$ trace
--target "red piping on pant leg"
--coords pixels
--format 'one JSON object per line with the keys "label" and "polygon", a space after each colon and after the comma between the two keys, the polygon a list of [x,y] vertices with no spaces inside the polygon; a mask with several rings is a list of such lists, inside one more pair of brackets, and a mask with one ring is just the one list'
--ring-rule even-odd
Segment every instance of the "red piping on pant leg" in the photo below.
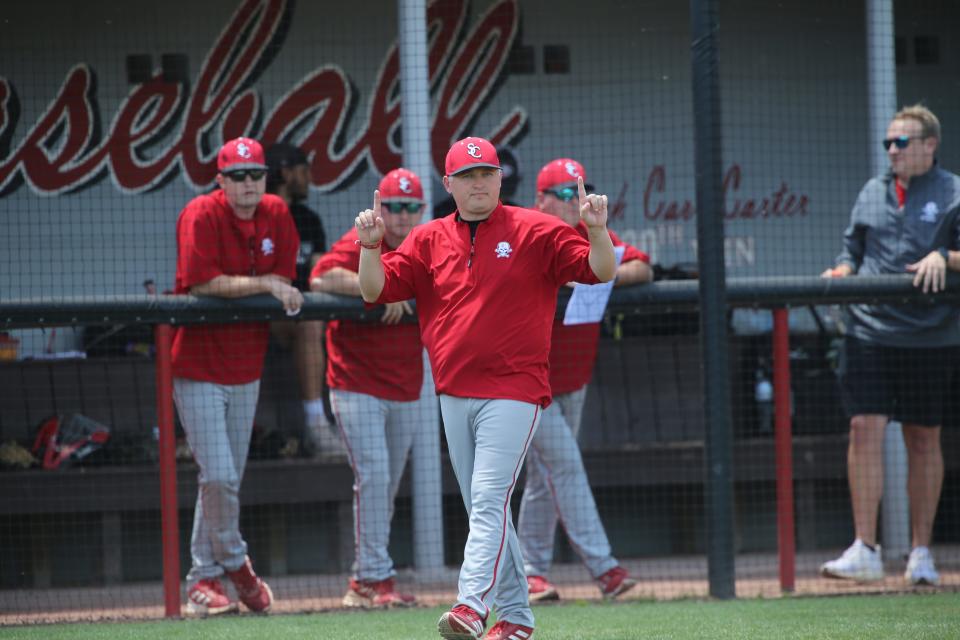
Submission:
{"label": "red piping on pant leg", "polygon": [[507,520],[506,516],[509,505],[510,496],[516,483],[520,466],[521,466],[531,442],[534,429],[540,409],[537,404],[531,425],[520,456],[514,470],[510,486],[508,488],[503,508],[503,527],[501,533],[501,540],[494,566],[491,585],[481,594],[481,601],[485,598],[496,583],[497,574],[504,544],[507,525]]}
{"label": "red piping on pant leg", "polygon": [[337,408],[335,399],[331,395],[331,409],[333,413],[339,433],[345,444],[347,451],[348,460],[353,473],[355,482],[354,501],[356,516],[355,534],[354,555],[354,564],[359,557],[359,552],[361,536],[361,522],[360,493],[359,488],[361,478],[356,463],[350,440],[344,428]]}

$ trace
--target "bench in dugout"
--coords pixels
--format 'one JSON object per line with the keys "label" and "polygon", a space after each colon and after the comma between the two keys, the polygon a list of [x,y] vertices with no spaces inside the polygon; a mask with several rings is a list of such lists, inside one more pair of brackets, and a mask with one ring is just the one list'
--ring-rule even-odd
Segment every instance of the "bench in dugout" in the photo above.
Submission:
{"label": "bench in dugout", "polygon": [[[581,440],[590,481],[596,492],[702,486],[704,458],[700,386],[695,341],[684,337],[602,340],[598,364],[588,394]],[[129,462],[46,471],[35,469],[0,472],[0,530],[10,535],[5,548],[21,547],[17,562],[23,578],[13,580],[8,566],[4,587],[44,587],[59,584],[54,560],[64,552],[55,546],[69,543],[70,531],[59,537],[50,535],[58,517],[82,518],[92,526],[83,534],[91,546],[90,584],[112,584],[138,577],[160,577],[159,528],[154,532],[156,554],[106,553],[130,544],[124,529],[137,520],[130,514],[159,513],[159,475],[154,462]],[[46,414],[78,412],[110,426],[112,434],[152,434],[155,417],[154,362],[148,358],[112,357],[83,360],[0,363],[0,440],[32,441],[32,430]],[[270,509],[274,513],[326,504],[336,519],[329,558],[352,558],[351,504],[353,475],[344,459],[292,458],[250,461],[240,497],[245,509]],[[801,434],[794,438],[794,474],[797,497],[798,545],[816,539],[817,485],[824,480],[843,486],[846,476],[846,434],[842,424],[835,433]],[[743,437],[734,443],[734,475],[738,488],[773,484],[775,472],[772,437]],[[283,517],[273,517],[259,546],[267,551],[273,575],[304,572],[289,553]],[[181,514],[181,538],[185,542],[196,493],[196,468],[189,460],[178,463],[178,503]],[[944,454],[948,476],[960,470],[960,441],[954,429],[944,429]],[[444,460],[443,490],[447,505],[459,505],[458,489],[449,464]],[[276,413],[276,401],[265,384],[257,421]],[[642,363],[656,361],[657,386],[651,390],[650,370]],[[405,479],[398,497],[409,498],[409,482]],[[325,570],[344,571],[349,568],[341,564]],[[460,544],[448,536],[447,545]]]}

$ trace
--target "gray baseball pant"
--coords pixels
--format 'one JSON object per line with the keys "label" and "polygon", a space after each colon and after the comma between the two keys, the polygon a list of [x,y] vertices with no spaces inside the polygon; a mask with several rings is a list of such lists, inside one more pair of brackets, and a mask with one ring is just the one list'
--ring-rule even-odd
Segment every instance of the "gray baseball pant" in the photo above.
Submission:
{"label": "gray baseball pant", "polygon": [[222,575],[224,570],[233,571],[244,565],[248,547],[239,530],[239,492],[247,459],[260,385],[259,380],[244,385],[225,385],[174,377],[173,383],[174,399],[193,456],[199,468],[197,497],[191,541],[192,566],[187,576],[188,584]]}
{"label": "gray baseball pant", "polygon": [[554,396],[554,402],[545,410],[527,458],[525,486],[518,519],[518,533],[527,575],[546,575],[552,563],[558,515],[572,545],[594,578],[617,566],[588,481],[577,441],[586,391],[586,386],[575,391]]}
{"label": "gray baseball pant", "polygon": [[407,402],[386,400],[370,395],[331,388],[331,405],[347,449],[349,459],[354,475],[354,509],[355,558],[353,566],[354,578],[366,582],[378,582],[396,574],[388,551],[391,523],[394,510],[394,501],[413,441],[414,435],[420,425],[428,423],[423,412],[430,410],[425,399]]}
{"label": "gray baseball pant", "polygon": [[460,398],[441,394],[441,410],[450,458],[469,517],[469,529],[458,584],[458,604],[466,605],[486,617],[492,607],[496,609],[498,619],[533,627],[534,619],[529,605],[528,590],[520,548],[512,521],[510,502],[524,459],[540,420],[541,410],[537,405],[513,400]]}

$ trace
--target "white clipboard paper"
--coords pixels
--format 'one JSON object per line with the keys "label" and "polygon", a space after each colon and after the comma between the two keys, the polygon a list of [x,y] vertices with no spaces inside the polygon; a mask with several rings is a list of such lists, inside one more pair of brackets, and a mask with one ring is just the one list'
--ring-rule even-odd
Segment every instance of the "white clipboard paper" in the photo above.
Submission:
{"label": "white clipboard paper", "polygon": [[[614,279],[608,282],[591,285],[576,283],[566,308],[563,321],[563,325],[573,325],[601,322],[614,284]],[[616,246],[615,251],[615,259],[617,266],[621,263],[624,252],[624,246]]]}

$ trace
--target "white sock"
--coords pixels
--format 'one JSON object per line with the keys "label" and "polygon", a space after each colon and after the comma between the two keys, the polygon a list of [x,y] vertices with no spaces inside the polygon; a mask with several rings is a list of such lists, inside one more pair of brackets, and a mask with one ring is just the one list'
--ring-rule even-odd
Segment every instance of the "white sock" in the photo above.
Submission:
{"label": "white sock", "polygon": [[327,424],[327,419],[324,410],[323,401],[320,397],[316,399],[304,401],[303,404],[307,425],[311,427],[315,427]]}

